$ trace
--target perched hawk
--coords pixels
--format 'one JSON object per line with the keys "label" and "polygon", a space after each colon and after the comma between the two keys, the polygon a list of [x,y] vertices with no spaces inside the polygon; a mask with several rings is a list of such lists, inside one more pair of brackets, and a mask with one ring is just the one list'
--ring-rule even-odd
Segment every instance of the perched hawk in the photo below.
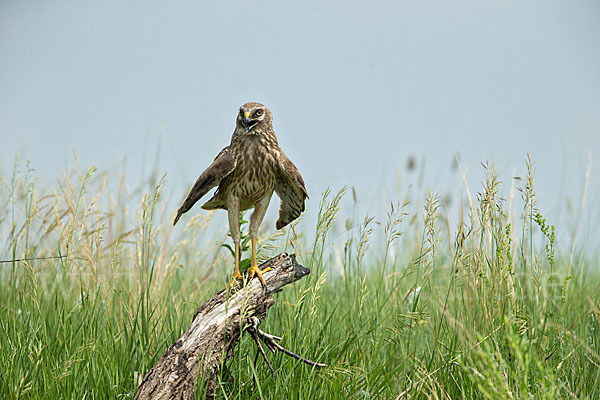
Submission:
{"label": "perched hawk", "polygon": [[213,187],[218,186],[217,192],[201,207],[206,210],[227,209],[231,235],[235,246],[235,266],[231,286],[242,277],[239,270],[240,248],[240,226],[239,219],[241,211],[254,207],[254,211],[250,219],[250,233],[252,249],[251,266],[249,270],[250,279],[256,274],[264,286],[265,282],[256,262],[256,241],[259,228],[267,209],[274,190],[281,200],[279,218],[276,223],[276,228],[280,229],[299,217],[305,208],[304,204],[308,196],[303,179],[296,167],[279,146],[272,124],[272,115],[270,110],[262,104],[253,102],[242,105],[236,119],[236,126],[232,136],[231,143],[220,152],[209,167],[200,175],[187,197],[179,209],[174,220],[174,226],[182,215],[186,212]]}

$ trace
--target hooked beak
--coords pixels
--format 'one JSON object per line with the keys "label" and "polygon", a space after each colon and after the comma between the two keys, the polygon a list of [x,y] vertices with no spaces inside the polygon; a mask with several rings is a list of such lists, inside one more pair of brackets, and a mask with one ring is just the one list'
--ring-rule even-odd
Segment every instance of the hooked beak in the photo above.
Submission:
{"label": "hooked beak", "polygon": [[258,122],[256,121],[254,121],[249,118],[250,114],[249,112],[245,112],[244,117],[242,120],[242,126],[243,126],[246,133],[248,133],[253,126]]}

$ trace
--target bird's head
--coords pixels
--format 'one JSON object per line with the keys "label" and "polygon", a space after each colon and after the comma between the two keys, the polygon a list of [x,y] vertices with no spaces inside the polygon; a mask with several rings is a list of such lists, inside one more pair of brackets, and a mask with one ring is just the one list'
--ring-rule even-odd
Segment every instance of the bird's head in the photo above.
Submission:
{"label": "bird's head", "polygon": [[260,128],[266,128],[270,126],[272,122],[272,115],[269,109],[261,103],[251,102],[241,106],[237,117],[236,124],[239,128],[243,129],[247,134],[254,134],[264,130]]}

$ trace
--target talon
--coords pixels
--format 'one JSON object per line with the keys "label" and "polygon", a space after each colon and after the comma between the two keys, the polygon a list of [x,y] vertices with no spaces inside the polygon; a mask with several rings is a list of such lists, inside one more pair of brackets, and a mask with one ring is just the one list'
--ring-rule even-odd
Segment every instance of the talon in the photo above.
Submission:
{"label": "talon", "polygon": [[229,288],[231,288],[236,284],[238,280],[242,280],[243,278],[243,277],[240,272],[234,271],[234,273],[230,282],[228,285]]}
{"label": "talon", "polygon": [[263,287],[266,288],[266,283],[262,275],[263,274],[271,270],[270,266],[261,271],[256,265],[254,265],[249,268],[248,272],[251,280],[255,275],[258,277]]}
{"label": "talon", "polygon": [[267,286],[262,274],[268,272],[272,268],[268,267],[261,271],[258,267],[256,259],[256,238],[251,236],[252,251],[251,266],[248,271],[251,280],[255,275],[257,275],[265,292],[267,291]]}

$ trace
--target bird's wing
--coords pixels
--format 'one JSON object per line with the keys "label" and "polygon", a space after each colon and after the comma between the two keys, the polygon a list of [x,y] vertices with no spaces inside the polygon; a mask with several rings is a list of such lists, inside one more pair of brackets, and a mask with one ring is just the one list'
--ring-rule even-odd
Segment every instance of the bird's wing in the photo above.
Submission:
{"label": "bird's wing", "polygon": [[217,156],[212,163],[200,176],[195,183],[187,197],[179,209],[173,223],[175,225],[181,216],[183,214],[192,208],[193,205],[211,189],[216,186],[228,175],[235,169],[236,161],[228,146],[223,149]]}
{"label": "bird's wing", "polygon": [[308,198],[308,194],[303,179],[295,165],[292,162],[282,151],[279,157],[279,168],[276,181],[275,191],[281,200],[279,215],[279,219],[276,223],[276,228],[280,229],[299,217],[305,208],[304,201]]}

